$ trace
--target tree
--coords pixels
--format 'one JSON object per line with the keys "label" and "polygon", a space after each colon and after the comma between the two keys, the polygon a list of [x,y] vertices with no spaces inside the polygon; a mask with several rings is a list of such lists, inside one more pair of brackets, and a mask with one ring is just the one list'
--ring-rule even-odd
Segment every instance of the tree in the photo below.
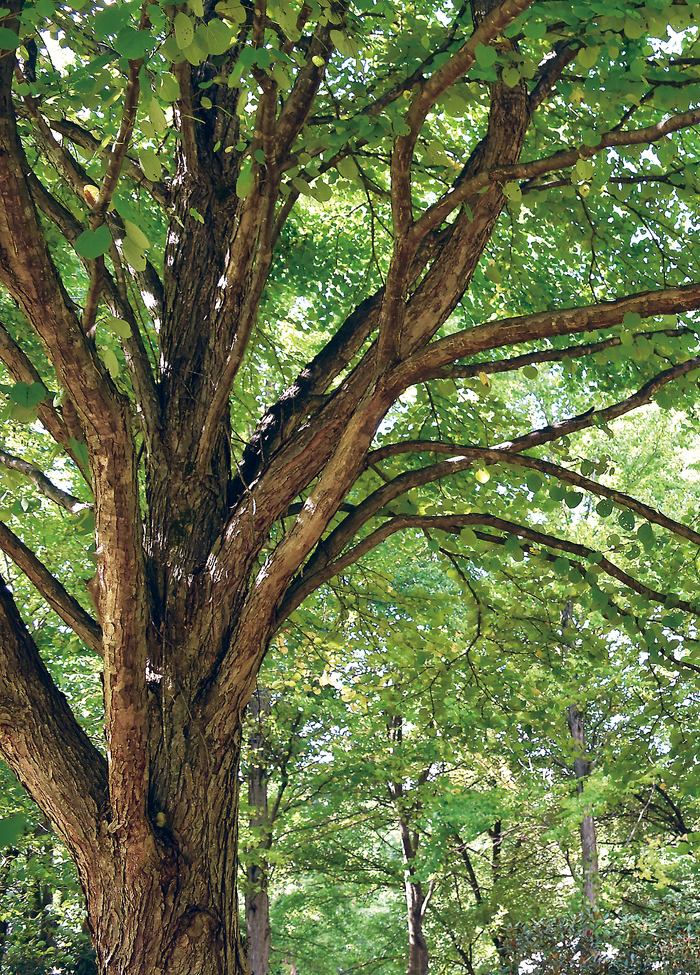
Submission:
{"label": "tree", "polygon": [[[50,674],[9,587],[0,590],[0,746],[8,763],[54,825],[76,861],[102,972],[237,973],[245,970],[238,927],[236,817],[243,714],[273,635],[307,596],[398,531],[457,534],[478,560],[495,545],[530,573],[538,558],[563,573],[596,610],[649,635],[651,652],[676,659],[659,620],[696,612],[688,546],[700,543],[696,530],[604,484],[600,461],[575,471],[565,440],[650,402],[692,411],[700,360],[693,323],[667,318],[700,306],[693,247],[697,126],[694,6],[560,7],[526,0],[394,9],[388,2],[265,3],[117,4],[7,0],[0,31],[0,280],[7,295],[0,341],[10,422],[41,422],[29,437],[52,437],[46,468],[4,451],[1,462],[89,528],[94,514],[94,614],[55,552],[53,573],[19,534],[3,524],[0,545],[68,627],[102,660],[106,754],[89,739]],[[625,539],[621,564],[577,541],[575,521],[552,531],[528,514],[543,477],[555,486],[542,511],[596,495],[631,528],[639,516],[638,542],[679,566],[673,592],[654,587],[654,572]],[[536,405],[509,410],[499,396],[499,376],[520,370],[529,384],[539,363],[566,392],[572,411],[546,419]],[[71,56],[57,69],[51,37]],[[352,235],[357,211],[371,234]],[[313,233],[336,248],[317,255]]]}

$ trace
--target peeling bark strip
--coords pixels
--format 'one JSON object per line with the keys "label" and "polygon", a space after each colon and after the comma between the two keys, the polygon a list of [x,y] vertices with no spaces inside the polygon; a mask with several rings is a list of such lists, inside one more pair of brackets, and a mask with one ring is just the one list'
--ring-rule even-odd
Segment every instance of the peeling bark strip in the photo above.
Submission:
{"label": "peeling bark strip", "polygon": [[[437,334],[470,291],[516,179],[530,192],[542,177],[630,146],[655,145],[698,124],[698,109],[656,116],[652,124],[627,125],[637,106],[581,144],[579,115],[571,143],[562,146],[562,90],[572,88],[569,67],[586,39],[586,22],[563,40],[544,23],[535,76],[504,79],[504,65],[520,65],[521,18],[545,17],[531,0],[473,3],[473,25],[432,23],[437,43],[420,64],[359,84],[343,47],[361,19],[346,0],[335,0],[318,15],[303,4],[294,27],[271,23],[264,0],[245,6],[223,52],[195,54],[182,36],[220,37],[229,21],[207,0],[202,4],[145,4],[121,35],[104,30],[107,8],[73,7],[59,21],[91,74],[95,50],[114,92],[117,126],[87,131],[80,102],[72,118],[46,118],[46,102],[22,74],[22,46],[0,51],[0,285],[14,303],[0,327],[0,358],[15,383],[44,385],[37,418],[93,491],[96,528],[95,620],[68,579],[59,580],[19,535],[0,525],[0,547],[65,623],[103,660],[106,759],[86,737],[46,669],[10,589],[0,586],[0,751],[49,818],[77,862],[102,975],[241,975],[248,970],[239,935],[237,884],[237,815],[243,715],[274,632],[307,595],[397,532],[418,528],[458,533],[466,526],[495,546],[513,534],[551,559],[565,552],[581,564],[594,554],[577,540],[494,515],[475,493],[473,510],[431,515],[394,513],[388,506],[412,490],[453,478],[476,464],[536,470],[626,507],[673,536],[698,545],[699,533],[641,502],[528,451],[630,413],[675,384],[692,384],[700,362],[692,349],[628,384],[608,402],[531,430],[513,424],[507,441],[459,444],[459,435],[372,446],[378,427],[404,392],[422,383],[506,372],[537,362],[584,361],[619,342],[625,316],[676,314],[700,308],[700,282],[638,284],[644,291],[564,309],[552,293],[547,311],[489,320]],[[257,369],[259,312],[288,219],[303,191],[318,189],[323,174],[356,157],[363,204],[390,207],[390,231],[374,285],[251,430],[232,430],[231,407]],[[418,189],[433,118],[456,85],[483,77],[488,103],[464,128],[463,157]],[[429,961],[422,920],[432,898],[414,871],[420,842],[398,782],[389,785],[403,844],[410,975],[426,975]],[[153,261],[128,251],[129,218],[110,206],[130,199],[161,208],[167,228],[162,281]],[[249,870],[246,908],[254,975],[265,975],[270,942],[265,865]],[[46,500],[74,514],[84,502],[58,487],[38,466],[2,447],[0,464],[30,480]],[[248,797],[269,840],[282,793],[268,806],[262,740],[252,746]],[[693,611],[690,601],[660,591],[603,557],[598,569],[645,599]],[[6,0],[0,39],[20,43],[39,30],[21,0]],[[112,376],[96,337],[107,315],[117,320],[124,366]],[[593,819],[587,814],[581,832],[587,900],[596,905],[597,868]],[[333,146],[344,124],[385,124],[386,153],[363,134]],[[569,729],[582,751],[575,772],[580,785],[587,774],[584,717],[572,703]],[[634,332],[637,339],[689,333],[666,325]],[[492,831],[493,873],[500,869],[502,835],[498,823]],[[80,246],[85,231],[106,241],[101,254]],[[299,367],[290,361],[273,378],[271,389]],[[71,75],[56,105],[71,106]],[[390,459],[407,462],[400,473],[381,469]],[[370,172],[386,159],[386,185]],[[173,132],[161,106],[167,88]],[[609,329],[597,342],[575,337]],[[73,248],[77,271],[62,271]],[[552,131],[532,125],[554,115]],[[152,51],[173,61],[165,71]],[[359,481],[371,468],[380,482]],[[337,102],[339,88],[356,94]]]}

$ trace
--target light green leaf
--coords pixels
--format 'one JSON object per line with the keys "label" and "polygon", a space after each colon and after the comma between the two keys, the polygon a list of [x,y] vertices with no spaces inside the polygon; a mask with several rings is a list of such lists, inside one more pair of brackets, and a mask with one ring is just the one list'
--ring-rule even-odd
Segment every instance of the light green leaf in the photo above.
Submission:
{"label": "light green leaf", "polygon": [[147,105],[148,114],[155,130],[160,134],[164,134],[168,128],[168,124],[164,112],[156,98],[152,98]]}
{"label": "light green leaf", "polygon": [[483,68],[487,68],[493,66],[497,59],[497,53],[494,48],[481,44],[477,44],[475,50],[475,55],[478,65]]}
{"label": "light green leaf", "polygon": [[161,164],[158,156],[154,150],[148,149],[141,149],[138,154],[139,162],[146,178],[154,182],[161,180]]}
{"label": "light green leaf", "polygon": [[119,363],[116,355],[113,350],[112,350],[104,346],[100,350],[102,359],[109,372],[112,379],[116,379],[119,373]]}
{"label": "light green leaf", "polygon": [[242,199],[248,196],[253,188],[254,182],[254,178],[252,170],[252,161],[248,160],[242,167],[236,183],[236,195]]}
{"label": "light green leaf", "polygon": [[123,240],[121,244],[122,254],[132,268],[137,271],[143,271],[146,267],[146,259],[142,248],[137,245],[132,238],[127,235]]}
{"label": "light green leaf", "polygon": [[131,334],[131,330],[129,324],[125,321],[109,314],[105,320],[105,324],[109,331],[116,335],[120,338],[125,339],[129,338]]}
{"label": "light green leaf", "polygon": [[176,14],[174,20],[175,36],[178,47],[184,51],[192,42],[194,38],[194,25],[190,17],[181,11]]}
{"label": "light green leaf", "polygon": [[146,249],[150,246],[150,242],[143,232],[136,224],[129,220],[124,221],[128,237],[132,240],[136,246],[142,249]]}

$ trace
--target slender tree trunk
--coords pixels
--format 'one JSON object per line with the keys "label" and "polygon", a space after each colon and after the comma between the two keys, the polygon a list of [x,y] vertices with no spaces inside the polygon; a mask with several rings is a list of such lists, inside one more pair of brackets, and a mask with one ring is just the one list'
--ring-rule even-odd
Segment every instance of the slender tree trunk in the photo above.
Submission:
{"label": "slender tree trunk", "polygon": [[[389,782],[389,791],[397,809],[404,864],[404,885],[407,909],[408,949],[408,960],[407,975],[427,975],[429,966],[429,957],[427,945],[423,932],[423,919],[432,891],[424,895],[422,883],[416,879],[415,862],[420,842],[419,834],[410,828],[408,807],[402,782]],[[388,723],[388,734],[396,749],[401,747],[403,733],[403,720],[401,716],[393,716]]]}
{"label": "slender tree trunk", "polygon": [[[599,891],[598,871],[599,873],[595,822],[594,817],[586,811],[583,816],[580,827],[583,879],[583,893],[584,899],[592,910],[596,910]],[[590,772],[590,763],[585,757],[587,747],[584,716],[576,704],[571,704],[568,709],[568,723],[572,739],[576,742],[578,752],[574,761],[574,769],[577,780],[577,789],[580,796],[583,792],[585,781]]]}
{"label": "slender tree trunk", "polygon": [[412,868],[408,867],[406,873],[405,887],[407,910],[409,948],[407,975],[427,975],[429,967],[429,958],[427,944],[423,932],[423,920],[425,899],[421,883],[411,879],[413,873]]}
{"label": "slender tree trunk", "polygon": [[266,742],[264,720],[270,713],[270,694],[258,686],[248,706],[248,713],[253,720],[257,720],[256,729],[250,737],[250,760],[247,777],[248,783],[248,801],[251,811],[250,826],[265,833],[255,851],[248,851],[250,859],[246,869],[246,924],[248,947],[248,961],[252,975],[268,975],[271,943],[271,933],[268,888],[269,868],[264,856],[269,848],[268,771],[265,759]]}

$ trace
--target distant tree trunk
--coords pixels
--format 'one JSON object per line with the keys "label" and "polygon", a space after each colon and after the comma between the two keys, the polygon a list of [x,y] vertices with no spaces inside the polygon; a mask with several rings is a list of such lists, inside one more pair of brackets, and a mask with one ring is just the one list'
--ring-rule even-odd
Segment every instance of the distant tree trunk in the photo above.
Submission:
{"label": "distant tree trunk", "polygon": [[[584,900],[592,911],[596,909],[599,890],[598,876],[599,872],[595,824],[593,816],[589,812],[585,812],[580,825],[583,883],[583,894]],[[591,764],[586,755],[588,749],[586,737],[585,716],[575,701],[569,705],[567,713],[568,725],[571,737],[575,744],[574,771],[577,781],[577,791],[580,796],[583,792],[585,781],[591,770]],[[561,622],[562,632],[572,623],[572,602],[568,600],[562,613]],[[563,646],[565,652],[571,649],[566,642]]]}
{"label": "distant tree trunk", "polygon": [[429,966],[429,958],[427,944],[423,932],[423,920],[426,901],[421,882],[412,879],[414,869],[409,866],[406,871],[405,890],[406,894],[408,927],[409,949],[407,975],[427,975]]}
{"label": "distant tree trunk", "polygon": [[[583,816],[580,827],[583,877],[583,897],[592,910],[596,909],[599,892],[598,875],[599,871],[595,824],[594,817],[586,811]],[[580,796],[582,794],[586,778],[590,773],[590,762],[585,756],[587,747],[585,729],[585,719],[577,704],[571,704],[568,709],[568,722],[571,736],[578,746],[578,752],[574,761],[574,769],[577,780],[577,789]]]}
{"label": "distant tree trunk", "polygon": [[[415,860],[418,852],[420,841],[419,834],[410,828],[409,818],[404,793],[403,782],[390,782],[388,788],[397,809],[404,864],[404,882],[407,911],[408,945],[408,960],[407,975],[428,975],[429,957],[427,945],[423,932],[423,918],[432,893],[432,885],[425,895],[422,883],[416,879]],[[388,730],[390,738],[398,748],[402,743],[403,721],[402,716],[394,716],[389,721]]]}
{"label": "distant tree trunk", "polygon": [[[270,697],[268,692],[258,686],[248,706],[249,716],[258,723],[250,737],[250,761],[247,774],[248,786],[248,802],[251,809],[250,827],[264,830],[265,834],[257,849],[258,856],[264,856],[270,845],[270,827],[268,809],[268,783],[269,773],[266,760],[266,743],[264,720],[270,713]],[[268,885],[269,876],[267,862],[261,862],[256,855],[249,860],[246,870],[246,926],[248,942],[248,961],[252,975],[268,975],[271,939]]]}

